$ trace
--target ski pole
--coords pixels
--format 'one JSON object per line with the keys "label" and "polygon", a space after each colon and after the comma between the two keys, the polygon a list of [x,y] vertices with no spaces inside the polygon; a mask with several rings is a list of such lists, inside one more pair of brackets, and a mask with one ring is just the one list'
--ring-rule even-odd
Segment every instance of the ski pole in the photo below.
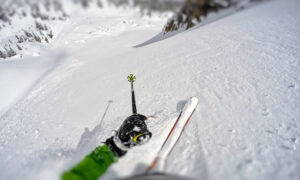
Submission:
{"label": "ski pole", "polygon": [[127,78],[130,83],[131,83],[131,87],[132,101],[132,110],[133,114],[137,114],[137,112],[135,100],[135,94],[134,90],[133,83],[136,79],[136,77],[132,74],[130,74]]}

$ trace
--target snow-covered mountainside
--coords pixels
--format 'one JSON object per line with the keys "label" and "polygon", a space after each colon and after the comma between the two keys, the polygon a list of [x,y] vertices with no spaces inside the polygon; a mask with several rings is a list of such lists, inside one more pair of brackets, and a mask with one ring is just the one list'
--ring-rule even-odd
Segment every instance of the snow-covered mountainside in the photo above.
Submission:
{"label": "snow-covered mountainside", "polygon": [[53,42],[60,33],[71,24],[77,22],[79,18],[83,16],[88,17],[101,16],[106,17],[102,14],[108,13],[117,15],[121,8],[126,8],[131,11],[139,11],[136,16],[150,16],[154,13],[161,12],[161,13],[177,11],[184,0],[172,1],[174,0],[136,0],[132,1],[118,0],[69,0],[65,1],[51,0],[1,0],[0,11],[0,59],[4,59],[13,57],[17,55],[22,57],[25,54],[29,54],[36,50],[36,46],[43,47],[49,47],[48,43]]}
{"label": "snow-covered mountainside", "polygon": [[154,135],[146,145],[132,148],[127,154],[111,167],[102,179],[113,179],[143,173],[156,154],[161,137],[169,132],[164,131],[170,121],[177,117],[182,105],[191,95],[199,98],[198,107],[167,162],[167,173],[182,175],[201,180],[239,179],[262,180],[298,180],[300,176],[300,70],[299,21],[300,13],[298,0],[272,0],[203,26],[198,26],[169,38],[136,48],[137,45],[160,33],[170,14],[154,13],[150,16],[140,15],[140,9],[120,8],[113,6],[92,17],[82,13],[63,27],[50,44],[50,48],[36,48],[35,56],[24,54],[24,61],[20,61],[16,58],[0,62],[0,179],[42,179],[48,180],[59,179],[61,173],[71,167],[112,134],[112,130],[117,129],[131,112],[130,83],[125,79],[131,72],[137,76],[135,87],[138,112],[155,117],[148,122],[149,129]]}
{"label": "snow-covered mountainside", "polygon": [[117,16],[120,10],[125,8],[129,11],[138,11],[137,16],[146,16],[150,17],[154,14],[160,13],[162,14],[171,13],[175,14],[172,18],[168,20],[162,29],[163,34],[176,31],[182,31],[190,28],[200,23],[209,17],[221,17],[227,14],[219,12],[229,8],[231,13],[246,7],[250,2],[263,0],[68,0],[64,1],[52,0],[2,0],[0,7],[0,59],[5,59],[17,56],[17,58],[30,54],[39,55],[38,49],[51,47],[50,45],[62,31],[78,21],[82,16],[87,17],[104,16],[108,12]]}
{"label": "snow-covered mountainside", "polygon": [[226,10],[228,12],[224,13],[220,13],[226,15],[224,14],[232,13],[245,8],[250,4],[254,2],[262,1],[264,0],[186,0],[183,5],[179,12],[175,14],[173,18],[171,18],[165,26],[163,32],[164,34],[180,30],[184,30],[189,29],[200,23],[208,18],[212,16],[213,17],[221,11],[222,11]]}
{"label": "snow-covered mountainside", "polygon": [[0,58],[4,59],[12,57],[18,54],[21,55],[32,48],[31,46],[38,43],[43,44],[51,42],[54,38],[54,34],[62,28],[54,28],[62,26],[63,22],[67,20],[67,15],[62,8],[62,4],[57,1],[52,1],[48,0],[42,1],[31,1],[20,0],[16,1],[2,1],[0,8],[0,34],[1,38],[0,43]]}

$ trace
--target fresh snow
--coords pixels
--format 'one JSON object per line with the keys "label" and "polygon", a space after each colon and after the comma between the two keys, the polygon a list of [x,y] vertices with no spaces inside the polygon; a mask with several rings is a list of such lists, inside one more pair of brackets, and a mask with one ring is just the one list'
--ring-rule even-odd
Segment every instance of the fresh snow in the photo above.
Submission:
{"label": "fresh snow", "polygon": [[130,85],[125,78],[131,73],[137,76],[135,87],[138,113],[154,116],[148,123],[153,136],[149,143],[132,149],[117,163],[112,166],[102,179],[110,179],[142,173],[152,161],[164,136],[168,134],[166,127],[175,120],[188,97],[193,96],[199,98],[199,104],[183,134],[169,158],[167,172],[199,179],[256,179],[300,179],[300,110],[300,71],[299,67],[300,49],[298,40],[300,37],[299,0],[274,0],[259,5],[198,28],[183,32],[169,38],[138,48],[133,47],[160,33],[166,19],[158,15],[151,18],[140,17],[124,12],[114,16],[86,18],[64,30],[54,43],[51,52],[32,58],[26,55],[26,61],[13,60],[0,63],[1,104],[0,133],[0,179],[59,179],[60,174],[78,162],[88,153],[112,134],[131,113]]}
{"label": "fresh snow", "polygon": [[44,76],[56,66],[60,59],[64,57],[62,53],[56,52],[56,54],[52,55],[42,59],[38,58],[28,58],[23,61],[18,61],[14,59],[7,61],[0,62],[0,100],[1,98],[0,105],[0,116],[4,114],[8,110],[20,99],[38,83],[41,78],[42,80]]}

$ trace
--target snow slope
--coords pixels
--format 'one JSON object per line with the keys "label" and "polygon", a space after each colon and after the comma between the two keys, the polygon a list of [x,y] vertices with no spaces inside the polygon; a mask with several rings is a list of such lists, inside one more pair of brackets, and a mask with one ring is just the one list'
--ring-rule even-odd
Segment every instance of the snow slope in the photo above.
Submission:
{"label": "snow slope", "polygon": [[28,58],[23,61],[12,60],[8,61],[4,61],[0,63],[0,84],[1,82],[0,97],[1,100],[0,105],[0,116],[10,109],[16,102],[24,96],[38,83],[41,78],[42,80],[45,75],[55,67],[56,67],[59,60],[63,59],[64,57],[63,53],[59,52],[54,53],[56,54],[48,54],[48,58],[41,59],[38,57],[32,57]]}
{"label": "snow slope", "polygon": [[[168,161],[168,172],[201,179],[299,179],[300,165],[299,143],[300,139],[300,72],[299,65],[300,49],[298,40],[300,36],[299,29],[300,25],[298,8],[300,4],[299,0],[271,1],[199,28],[195,28],[164,40],[138,48],[132,48],[159,33],[164,22],[160,18],[144,19],[128,17],[112,17],[108,20],[102,19],[88,19],[77,27],[66,31],[65,36],[58,41],[57,49],[64,50],[68,60],[60,63],[58,67],[41,80],[27,95],[0,118],[0,179],[57,179],[60,173],[76,163],[102,141],[111,136],[111,130],[118,128],[126,116],[130,115],[130,87],[125,78],[131,73],[137,74],[137,80],[135,86],[138,112],[156,117],[149,122],[149,128],[153,133],[153,139],[146,145],[134,148],[116,164],[111,167],[103,179],[127,176],[143,172],[157,150],[155,144],[162,140],[159,137],[167,133],[164,129],[177,115],[184,101],[191,96],[199,97],[199,106]],[[103,26],[110,30],[118,26],[113,33],[99,35]],[[47,59],[48,55],[39,59]],[[87,32],[87,27],[93,30]]]}

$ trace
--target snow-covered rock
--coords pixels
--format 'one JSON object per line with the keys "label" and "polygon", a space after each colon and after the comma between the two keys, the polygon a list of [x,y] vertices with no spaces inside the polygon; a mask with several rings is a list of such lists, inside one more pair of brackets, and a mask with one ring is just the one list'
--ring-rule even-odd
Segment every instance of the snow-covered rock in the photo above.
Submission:
{"label": "snow-covered rock", "polygon": [[249,3],[254,2],[261,1],[263,0],[186,0],[179,12],[174,15],[167,23],[164,28],[163,33],[165,34],[171,32],[182,30],[185,30],[191,28],[200,23],[204,20],[210,16],[215,16],[212,14],[220,13],[220,11],[231,8],[234,12],[242,8],[245,8]]}

